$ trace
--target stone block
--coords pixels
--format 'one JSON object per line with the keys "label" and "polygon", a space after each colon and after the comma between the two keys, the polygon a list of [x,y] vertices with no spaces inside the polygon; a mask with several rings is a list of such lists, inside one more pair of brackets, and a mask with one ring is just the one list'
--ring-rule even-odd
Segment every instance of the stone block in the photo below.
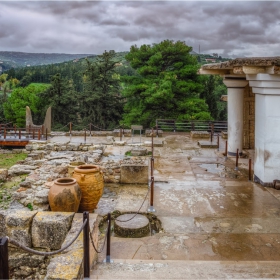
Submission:
{"label": "stone block", "polygon": [[0,237],[3,237],[7,235],[7,231],[6,222],[7,211],[1,210],[0,211]]}
{"label": "stone block", "polygon": [[136,164],[138,165],[128,164],[125,164],[121,165],[121,178],[120,182],[126,184],[124,183],[135,184],[144,184],[148,183],[148,165],[142,165]]}
{"label": "stone block", "polygon": [[57,255],[53,258],[52,258],[50,263],[47,269],[47,274],[44,279],[46,280],[69,279],[83,279],[83,249],[78,249],[75,251],[71,251],[65,254],[61,255]]}
{"label": "stone block", "polygon": [[222,137],[223,139],[227,139],[228,137],[228,132],[226,131],[222,131]]}
{"label": "stone block", "polygon": [[191,131],[190,134],[191,137],[194,138],[208,138],[210,137],[210,133],[206,131]]}
{"label": "stone block", "polygon": [[147,149],[140,147],[134,147],[136,148],[132,148],[131,151],[131,156],[145,156],[147,153]]}
{"label": "stone block", "polygon": [[8,175],[8,170],[6,169],[0,169],[0,181],[5,181],[7,179]]}
{"label": "stone block", "polygon": [[148,129],[145,131],[145,136],[147,137],[151,137],[153,135],[155,137],[161,137],[163,136],[163,132],[162,130],[158,130],[158,132],[155,128],[153,133],[152,134],[152,130]]}
{"label": "stone block", "polygon": [[31,239],[31,227],[33,218],[37,213],[37,211],[31,211],[27,210],[22,210],[12,211],[7,214],[6,219],[6,227],[7,235],[11,238],[25,246],[30,247],[31,247],[32,244]]}
{"label": "stone block", "polygon": [[34,217],[32,225],[32,239],[33,247],[37,247],[42,248],[54,250],[60,249],[63,242],[71,226],[72,220],[75,213],[61,212],[38,212],[36,216]]}

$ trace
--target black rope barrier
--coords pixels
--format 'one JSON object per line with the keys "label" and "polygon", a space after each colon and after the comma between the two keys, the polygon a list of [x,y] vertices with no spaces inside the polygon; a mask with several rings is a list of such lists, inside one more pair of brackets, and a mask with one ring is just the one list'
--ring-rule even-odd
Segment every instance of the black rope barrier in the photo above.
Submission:
{"label": "black rope barrier", "polygon": [[91,243],[93,247],[96,252],[96,253],[100,253],[103,252],[106,242],[107,238],[107,234],[109,229],[109,222],[107,219],[108,224],[105,235],[104,241],[102,247],[102,248],[99,252],[95,245],[91,234],[89,231],[89,235],[90,237]]}
{"label": "black rope barrier", "polygon": [[127,222],[131,220],[137,216],[140,212],[141,208],[143,207],[144,203],[146,200],[150,190],[149,187],[146,195],[139,209],[135,215],[129,219],[124,221],[122,220],[117,220],[119,219],[115,218],[116,221],[123,222]]}
{"label": "black rope barrier", "polygon": [[35,255],[47,256],[51,256],[59,253],[63,251],[73,244],[73,243],[78,237],[87,223],[89,221],[86,219],[81,227],[78,232],[72,240],[71,242],[70,242],[60,249],[55,251],[49,252],[43,252],[31,249],[31,248],[25,246],[14,240],[7,237],[10,243],[30,253],[37,254]]}

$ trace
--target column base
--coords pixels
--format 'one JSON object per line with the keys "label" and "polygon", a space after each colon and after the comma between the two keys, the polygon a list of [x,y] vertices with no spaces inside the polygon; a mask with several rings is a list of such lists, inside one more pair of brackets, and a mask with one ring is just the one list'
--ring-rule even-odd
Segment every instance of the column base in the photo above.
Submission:
{"label": "column base", "polygon": [[252,180],[256,183],[258,183],[265,187],[273,187],[273,182],[264,182],[260,179],[254,174],[254,180]]}

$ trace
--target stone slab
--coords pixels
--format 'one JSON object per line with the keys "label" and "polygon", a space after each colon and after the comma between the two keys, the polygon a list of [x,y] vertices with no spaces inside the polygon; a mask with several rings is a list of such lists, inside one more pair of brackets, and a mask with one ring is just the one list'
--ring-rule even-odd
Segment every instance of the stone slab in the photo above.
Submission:
{"label": "stone slab", "polygon": [[201,148],[215,148],[217,149],[218,147],[217,143],[209,141],[199,141],[198,144],[200,147]]}
{"label": "stone slab", "polygon": [[130,183],[139,184],[143,184],[148,183],[148,174],[149,168],[148,170],[148,165],[123,165],[125,164],[121,165],[121,178],[120,182],[124,184],[132,184]]}

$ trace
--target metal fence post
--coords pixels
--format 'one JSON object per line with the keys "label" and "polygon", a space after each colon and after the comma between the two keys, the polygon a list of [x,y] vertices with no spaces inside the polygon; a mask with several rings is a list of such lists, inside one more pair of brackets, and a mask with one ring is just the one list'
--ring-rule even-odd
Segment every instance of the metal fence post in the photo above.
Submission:
{"label": "metal fence post", "polygon": [[219,151],[219,134],[217,134],[217,151]]}
{"label": "metal fence post", "polygon": [[83,223],[87,218],[87,222],[83,230],[83,238],[84,256],[84,277],[89,277],[90,275],[90,253],[89,238],[89,234],[90,230],[89,225],[89,213],[90,212],[87,211],[83,212]]}
{"label": "metal fence post", "polygon": [[86,128],[83,130],[85,131],[84,136],[84,143],[86,143]]}
{"label": "metal fence post", "polygon": [[155,210],[153,206],[154,198],[154,176],[151,176],[151,185],[150,200],[150,207],[148,208],[148,212],[155,212]]}
{"label": "metal fence post", "polygon": [[236,163],[235,170],[238,170],[238,161],[239,153],[239,149],[237,149],[236,158]]}
{"label": "metal fence post", "polygon": [[108,213],[108,224],[107,239],[106,257],[106,263],[111,263],[110,254],[111,238],[111,213]]}
{"label": "metal fence post", "polygon": [[227,159],[228,147],[228,143],[229,142],[225,141],[225,159]]}
{"label": "metal fence post", "polygon": [[0,279],[9,279],[9,272],[8,255],[8,238],[4,237],[0,238]]}

